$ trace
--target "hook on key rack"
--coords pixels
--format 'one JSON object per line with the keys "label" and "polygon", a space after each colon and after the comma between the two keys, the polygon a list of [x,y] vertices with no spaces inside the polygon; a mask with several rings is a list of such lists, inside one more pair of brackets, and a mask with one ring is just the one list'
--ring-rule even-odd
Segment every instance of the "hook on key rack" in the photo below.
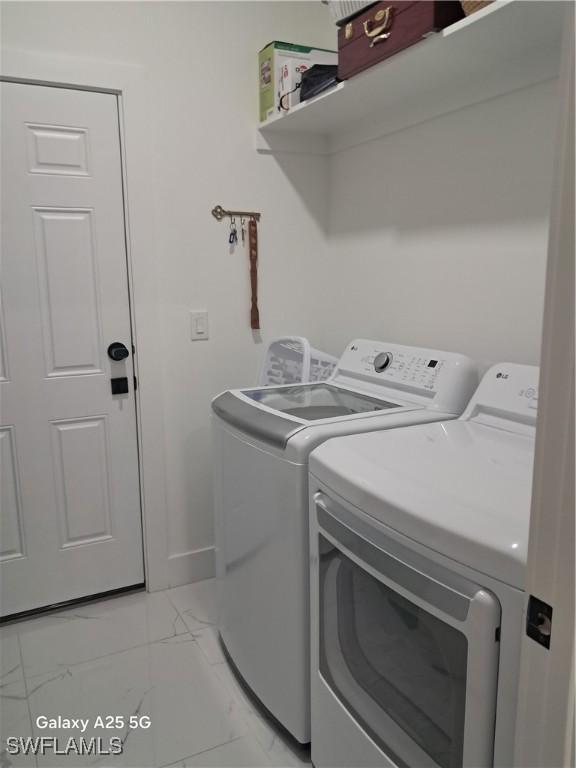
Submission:
{"label": "hook on key rack", "polygon": [[257,221],[259,221],[261,217],[261,212],[228,210],[224,209],[221,205],[216,205],[211,212],[214,217],[219,221],[227,217],[233,218],[234,217],[250,219]]}

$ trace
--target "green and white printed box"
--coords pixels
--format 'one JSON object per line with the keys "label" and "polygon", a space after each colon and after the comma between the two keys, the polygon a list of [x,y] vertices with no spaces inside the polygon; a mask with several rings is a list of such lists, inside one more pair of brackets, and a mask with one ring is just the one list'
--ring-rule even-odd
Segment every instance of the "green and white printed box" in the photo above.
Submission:
{"label": "green and white printed box", "polygon": [[315,64],[337,64],[338,56],[336,51],[276,41],[273,41],[259,52],[259,120],[263,122],[275,115],[288,110],[300,102],[299,93],[299,86],[303,72]]}

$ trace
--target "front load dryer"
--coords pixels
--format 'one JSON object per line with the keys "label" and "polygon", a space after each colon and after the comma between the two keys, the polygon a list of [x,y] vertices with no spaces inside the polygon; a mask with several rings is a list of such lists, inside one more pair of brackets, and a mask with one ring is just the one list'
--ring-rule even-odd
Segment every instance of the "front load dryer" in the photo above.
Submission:
{"label": "front load dryer", "polygon": [[375,433],[332,440],[319,447],[310,457],[312,669],[312,760],[316,768],[406,768],[480,768],[512,766],[530,506],[537,398],[538,368],[502,363],[488,371],[461,419],[412,427],[392,433]]}
{"label": "front load dryer", "polygon": [[323,383],[227,391],[213,400],[215,460],[215,535],[221,639],[237,671],[270,713],[302,744],[310,740],[308,456],[312,450],[331,437],[380,430],[458,417],[477,384],[477,368],[469,358],[458,354],[358,339],[348,345],[331,380]]}

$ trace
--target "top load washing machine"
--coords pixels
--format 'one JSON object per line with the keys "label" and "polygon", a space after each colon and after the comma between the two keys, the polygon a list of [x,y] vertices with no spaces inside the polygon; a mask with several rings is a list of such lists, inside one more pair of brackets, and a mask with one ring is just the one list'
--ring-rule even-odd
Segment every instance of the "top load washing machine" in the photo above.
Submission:
{"label": "top load washing machine", "polygon": [[372,768],[397,766],[431,768],[480,768],[512,766],[523,610],[537,404],[538,368],[504,363],[489,370],[460,420],[416,426],[394,432],[346,437],[324,443],[310,456],[312,669],[312,759],[316,768]]}
{"label": "top load washing machine", "polygon": [[332,437],[458,417],[477,384],[477,368],[469,358],[458,354],[358,339],[347,346],[331,379],[324,383],[227,391],[212,401],[215,451],[215,534],[221,640],[241,676],[273,716],[302,744],[310,740],[308,508],[308,455],[317,446]]}

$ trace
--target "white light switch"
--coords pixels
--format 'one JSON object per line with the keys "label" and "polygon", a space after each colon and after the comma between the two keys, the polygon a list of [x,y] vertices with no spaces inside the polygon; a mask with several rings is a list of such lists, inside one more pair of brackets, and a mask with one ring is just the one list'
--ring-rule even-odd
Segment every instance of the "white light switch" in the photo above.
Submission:
{"label": "white light switch", "polygon": [[191,341],[206,339],[209,339],[208,313],[205,309],[200,311],[194,311],[190,312],[191,330]]}

